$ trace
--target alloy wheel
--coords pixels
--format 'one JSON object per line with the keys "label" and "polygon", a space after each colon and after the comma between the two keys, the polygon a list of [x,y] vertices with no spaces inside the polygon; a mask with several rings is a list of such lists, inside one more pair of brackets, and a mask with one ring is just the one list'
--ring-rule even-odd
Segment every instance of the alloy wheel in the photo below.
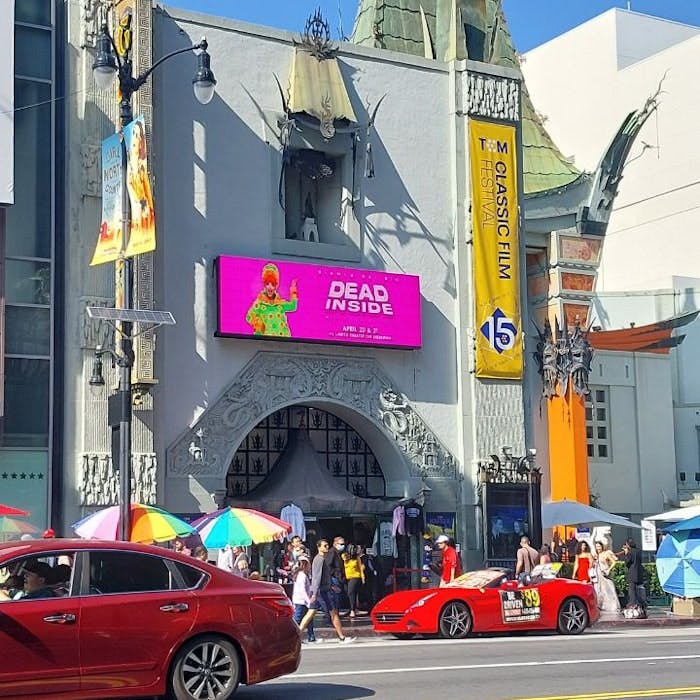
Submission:
{"label": "alloy wheel", "polygon": [[444,637],[455,639],[461,639],[467,636],[471,630],[472,620],[470,611],[466,604],[460,601],[452,601],[445,606],[440,614],[439,625],[440,634]]}
{"label": "alloy wheel", "polygon": [[558,618],[558,631],[563,634],[567,634],[574,635],[582,633],[586,628],[588,624],[588,614],[585,606],[581,600],[573,598],[564,602],[560,610]]}
{"label": "alloy wheel", "polygon": [[182,649],[175,664],[172,682],[175,697],[179,700],[226,700],[232,696],[239,682],[240,674],[240,664],[235,648],[225,639],[214,637],[198,639]]}

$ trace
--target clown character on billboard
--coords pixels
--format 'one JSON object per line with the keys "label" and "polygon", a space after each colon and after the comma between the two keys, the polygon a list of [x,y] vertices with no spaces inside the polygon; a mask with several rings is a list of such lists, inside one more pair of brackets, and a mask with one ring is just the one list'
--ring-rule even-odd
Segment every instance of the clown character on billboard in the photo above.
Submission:
{"label": "clown character on billboard", "polygon": [[297,285],[296,279],[292,281],[290,287],[290,301],[284,300],[278,292],[279,282],[279,271],[276,265],[269,263],[263,267],[262,274],[263,289],[258,295],[246,315],[246,322],[252,327],[254,335],[262,335],[280,337],[291,337],[291,333],[285,313],[296,311],[298,302]]}

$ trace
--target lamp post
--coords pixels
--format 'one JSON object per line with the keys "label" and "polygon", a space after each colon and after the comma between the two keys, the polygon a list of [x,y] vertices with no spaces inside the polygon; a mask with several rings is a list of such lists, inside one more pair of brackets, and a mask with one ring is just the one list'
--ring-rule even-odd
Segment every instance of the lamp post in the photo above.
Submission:
{"label": "lamp post", "polygon": [[[157,67],[174,56],[192,51],[199,51],[197,69],[192,81],[195,98],[202,104],[208,104],[213,97],[216,81],[211,68],[207,42],[204,38],[196,44],[170,52],[153,63],[149,68],[134,77],[130,42],[120,42],[124,48],[121,56],[108,28],[105,24],[97,40],[97,54],[92,67],[96,85],[100,89],[108,89],[117,77],[119,82],[120,104],[120,129],[122,130],[133,120],[132,97]],[[117,462],[119,470],[119,488],[120,516],[119,539],[128,540],[130,529],[132,393],[131,374],[134,363],[131,321],[122,321],[119,331],[121,337],[120,352],[96,348],[95,367],[90,382],[91,386],[105,383],[101,378],[102,354],[109,353],[115,365],[119,367],[119,389],[110,399],[109,410],[110,424],[113,428],[118,426],[119,436],[118,454],[112,449],[113,462]],[[132,260],[122,253],[127,247],[131,225],[131,209],[127,183],[127,153],[123,138],[121,144],[121,155],[122,199],[121,204],[122,254],[116,265],[121,265],[121,273],[118,278],[117,298],[121,297],[123,310],[133,309]]]}

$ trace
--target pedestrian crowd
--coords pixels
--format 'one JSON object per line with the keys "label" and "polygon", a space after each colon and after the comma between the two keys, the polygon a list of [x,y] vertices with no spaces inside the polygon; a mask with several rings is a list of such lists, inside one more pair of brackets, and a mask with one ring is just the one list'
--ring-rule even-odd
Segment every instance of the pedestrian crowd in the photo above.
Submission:
{"label": "pedestrian crowd", "polygon": [[[532,547],[527,536],[522,536],[516,556],[516,577],[522,579],[530,575],[536,566],[558,563],[573,563],[572,576],[574,580],[594,585],[599,609],[607,613],[623,613],[627,617],[642,618],[646,617],[647,600],[644,585],[641,553],[632,539],[627,539],[619,552],[613,552],[607,541],[598,540],[593,543],[593,550],[587,540],[577,540],[573,532],[564,542],[556,531],[551,546],[545,544],[539,552]],[[618,560],[625,565],[625,575],[628,593],[628,601],[625,611],[621,610],[620,602],[612,575],[613,569]]]}

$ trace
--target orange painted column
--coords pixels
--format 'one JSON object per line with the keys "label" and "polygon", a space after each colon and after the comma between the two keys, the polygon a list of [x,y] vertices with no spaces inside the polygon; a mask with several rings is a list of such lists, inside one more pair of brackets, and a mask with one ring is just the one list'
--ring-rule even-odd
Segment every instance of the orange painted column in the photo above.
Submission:
{"label": "orange painted column", "polygon": [[575,393],[569,380],[566,396],[556,395],[549,400],[548,405],[549,446],[551,497],[552,501],[567,499],[589,504],[590,495],[589,484],[585,408],[584,398]]}

